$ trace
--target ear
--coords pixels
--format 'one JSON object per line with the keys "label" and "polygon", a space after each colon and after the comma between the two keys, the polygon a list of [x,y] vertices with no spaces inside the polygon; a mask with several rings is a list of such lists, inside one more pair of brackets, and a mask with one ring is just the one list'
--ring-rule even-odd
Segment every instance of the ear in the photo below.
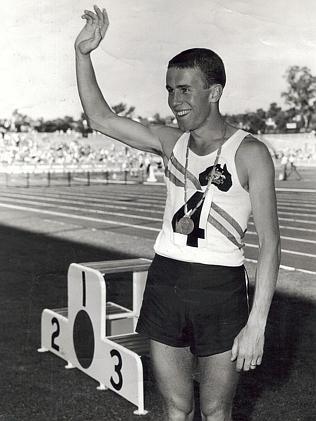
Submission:
{"label": "ear", "polygon": [[223,88],[221,84],[214,84],[208,89],[210,89],[209,98],[209,102],[217,102],[220,100],[223,90]]}

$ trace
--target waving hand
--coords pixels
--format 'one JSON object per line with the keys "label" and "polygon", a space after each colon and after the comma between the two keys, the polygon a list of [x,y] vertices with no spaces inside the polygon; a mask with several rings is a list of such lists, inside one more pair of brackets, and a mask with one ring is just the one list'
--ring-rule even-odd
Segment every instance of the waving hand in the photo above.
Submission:
{"label": "waving hand", "polygon": [[83,16],[81,17],[87,21],[85,25],[77,37],[75,43],[75,47],[77,51],[84,55],[86,55],[90,53],[97,48],[100,43],[104,37],[107,30],[109,26],[109,21],[107,13],[105,9],[101,11],[98,6],[94,6],[94,12],[85,9]]}

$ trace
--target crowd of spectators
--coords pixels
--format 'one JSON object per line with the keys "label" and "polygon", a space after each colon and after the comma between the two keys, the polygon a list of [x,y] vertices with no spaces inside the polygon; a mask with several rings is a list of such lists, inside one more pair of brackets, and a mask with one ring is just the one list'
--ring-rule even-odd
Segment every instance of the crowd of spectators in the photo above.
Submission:
{"label": "crowd of spectators", "polygon": [[316,151],[312,152],[311,150],[304,150],[301,148],[285,148],[285,149],[277,151],[275,155],[275,158],[277,162],[284,160],[284,156],[285,157],[290,161],[294,161],[302,164],[315,163],[316,165]]}
{"label": "crowd of spectators", "polygon": [[[45,134],[38,133],[34,131],[21,133],[13,132],[6,132],[0,139],[0,164],[2,168],[7,168],[11,166],[19,167],[31,166],[39,168],[56,167],[77,169],[84,168],[92,171],[96,169],[113,172],[124,171],[128,171],[133,174],[142,171],[148,171],[148,166],[153,162],[153,158],[150,154],[112,143],[106,142],[104,147],[92,146],[87,139],[83,139],[79,133],[69,131],[68,133]],[[160,166],[156,158],[155,163]]]}
{"label": "crowd of spectators", "polygon": [[[91,138],[82,138],[79,133],[70,131],[66,133],[39,133],[35,131],[31,132],[7,132],[0,137],[0,165],[3,171],[13,166],[18,169],[26,166],[44,170],[56,168],[78,170],[83,169],[114,172],[126,171],[135,176],[141,171],[148,174],[149,166],[154,164],[156,168],[162,169],[162,163],[160,159],[150,154],[126,147],[118,143],[108,142],[101,143],[102,147]],[[297,141],[295,147],[278,150],[270,150],[277,167],[286,157],[295,161],[297,165],[305,165],[316,164],[316,148],[297,147]]]}

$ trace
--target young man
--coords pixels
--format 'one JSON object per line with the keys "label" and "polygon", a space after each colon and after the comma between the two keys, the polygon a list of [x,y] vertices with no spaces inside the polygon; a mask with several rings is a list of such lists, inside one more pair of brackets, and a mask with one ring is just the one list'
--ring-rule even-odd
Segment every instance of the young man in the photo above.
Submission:
{"label": "young man", "polygon": [[[168,103],[177,120],[179,128],[160,126],[147,127],[112,112],[98,86],[89,54],[99,45],[107,30],[109,23],[106,11],[94,6],[94,12],[85,11],[83,17],[87,22],[75,41],[77,80],[81,101],[91,127],[132,147],[160,155],[164,160],[168,192],[162,229],[155,243],[156,254],[149,272],[137,331],[150,336],[152,359],[157,381],[166,404],[167,420],[193,420],[194,408],[192,373],[195,358],[200,366],[200,396],[202,419],[206,421],[231,421],[232,403],[240,371],[255,369],[262,361],[265,326],[276,282],[280,255],[273,163],[266,147],[247,133],[236,129],[225,122],[219,111],[219,102],[226,80],[223,62],[214,52],[204,49],[193,49],[182,52],[169,62],[167,77]],[[259,252],[254,300],[249,314],[242,241],[251,209],[259,239]]]}

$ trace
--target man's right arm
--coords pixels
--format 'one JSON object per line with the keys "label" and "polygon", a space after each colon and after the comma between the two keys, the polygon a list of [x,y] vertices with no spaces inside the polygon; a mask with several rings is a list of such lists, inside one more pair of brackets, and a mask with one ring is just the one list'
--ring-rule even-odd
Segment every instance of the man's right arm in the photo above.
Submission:
{"label": "man's right arm", "polygon": [[162,156],[164,153],[163,142],[178,135],[178,129],[163,127],[164,128],[147,127],[128,118],[116,115],[111,109],[104,98],[97,82],[91,59],[90,54],[100,43],[106,32],[109,24],[107,15],[105,9],[101,12],[99,8],[95,7],[95,13],[86,11],[83,17],[87,21],[85,26],[78,36],[75,43],[77,84],[82,105],[90,127],[108,136],[116,139],[132,147],[148,152],[154,153]]}

